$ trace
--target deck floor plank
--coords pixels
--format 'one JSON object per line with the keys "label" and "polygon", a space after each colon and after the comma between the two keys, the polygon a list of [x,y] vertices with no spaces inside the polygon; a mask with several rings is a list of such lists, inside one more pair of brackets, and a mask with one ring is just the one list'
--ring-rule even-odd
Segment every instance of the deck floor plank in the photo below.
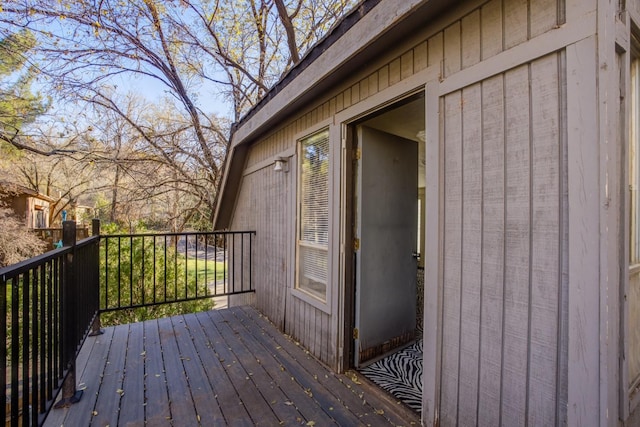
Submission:
{"label": "deck floor plank", "polygon": [[[238,313],[242,312],[256,323],[268,337],[278,343],[287,354],[282,360],[291,361],[290,365],[296,369],[297,378],[315,378],[321,386],[320,390],[325,390],[331,393],[334,399],[340,402],[350,410],[362,424],[377,425],[383,421],[379,418],[384,418],[390,423],[396,425],[403,425],[414,413],[383,391],[373,385],[361,375],[352,372],[348,375],[337,375],[316,360],[290,339],[281,333],[263,316],[254,309],[247,307],[240,307],[234,312]],[[419,418],[410,421],[419,425]],[[340,425],[344,425],[340,420]]]}
{"label": "deck floor plank", "polygon": [[107,328],[103,335],[88,337],[78,356],[77,363],[78,388],[83,389],[83,395],[80,401],[72,407],[57,409],[52,409],[46,421],[52,426],[75,425],[89,425],[95,404],[98,395],[100,383],[95,381],[96,377],[102,375],[112,339],[114,328]]}
{"label": "deck floor plank", "polygon": [[198,424],[196,411],[190,394],[188,382],[184,372],[184,368],[182,364],[182,357],[178,349],[177,340],[190,339],[183,331],[174,331],[172,322],[170,318],[162,318],[158,320],[158,325],[162,349],[162,354],[164,362],[170,405],[171,419],[176,420],[194,425]]}
{"label": "deck floor plank", "polygon": [[144,378],[145,396],[145,417],[147,425],[160,426],[167,426],[171,425],[171,419],[169,399],[163,359],[157,320],[148,320],[143,323],[144,328],[145,374]]}
{"label": "deck floor plank", "polygon": [[219,329],[228,341],[239,340],[244,344],[243,351],[234,351],[238,359],[249,373],[257,388],[263,395],[282,424],[286,425],[299,424],[303,422],[313,421],[319,425],[329,425],[334,423],[332,419],[324,413],[302,389],[282,371],[270,354],[263,349],[253,337],[249,341],[243,337],[252,335],[237,320],[230,310],[218,311],[224,320],[218,323]]}
{"label": "deck floor plank", "polygon": [[227,342],[218,329],[216,322],[216,316],[218,321],[222,321],[222,318],[215,312],[209,312],[214,314],[214,320],[209,327],[204,328],[205,334],[212,340],[221,344],[216,347],[216,352],[222,360],[229,378],[237,392],[240,400],[252,419],[253,425],[260,426],[270,426],[279,425],[280,422],[265,398],[256,387],[251,378],[250,374],[240,362],[232,350],[232,346],[238,351],[242,351],[239,341],[235,340]]}
{"label": "deck floor plank", "polygon": [[[354,398],[348,401],[349,396],[341,401],[335,398],[336,389],[330,390],[322,385],[321,380],[330,371],[284,336],[279,339],[273,340],[273,335],[266,333],[262,327],[269,324],[260,324],[256,322],[253,336],[263,342],[276,341],[277,347],[274,356],[289,374],[321,407],[331,411],[331,416],[340,425],[349,425],[368,424],[365,418],[369,412],[359,411],[358,407],[363,405],[362,401]],[[303,362],[308,359],[313,365],[313,370],[307,370]],[[248,325],[255,321],[254,317],[249,317]],[[344,387],[339,382],[332,387]],[[297,359],[291,356],[295,352]]]}
{"label": "deck floor plank", "polygon": [[128,342],[128,335],[129,329],[128,325],[122,325],[115,328],[105,367],[103,373],[99,389],[92,420],[90,425],[101,426],[113,426],[118,425],[118,418],[124,378],[125,359]]}
{"label": "deck floor plank", "polygon": [[[189,338],[178,340],[179,351],[181,355],[185,375],[188,381],[190,390],[199,423],[206,420],[206,424],[218,425],[224,422],[224,418],[216,400],[212,398],[214,392],[208,380],[203,361],[201,360],[194,343],[194,339],[191,333],[192,328],[191,324],[187,323],[187,318],[194,315],[186,315],[184,318],[180,317],[175,317],[171,318],[174,330],[183,332],[178,335]],[[199,328],[198,324],[195,328]]]}
{"label": "deck floor plank", "polygon": [[143,323],[135,323],[129,325],[129,333],[128,344],[126,352],[125,371],[124,379],[122,388],[123,392],[120,409],[120,413],[118,425],[129,427],[141,425],[144,419],[145,405],[144,376],[144,360],[145,356],[144,347],[144,327]]}
{"label": "deck floor plank", "polygon": [[251,419],[246,409],[242,404],[233,385],[229,383],[228,377],[223,364],[215,351],[216,346],[221,345],[212,342],[205,334],[203,328],[209,326],[200,324],[197,315],[185,316],[185,320],[190,329],[194,343],[213,393],[211,400],[215,400],[220,408],[226,423],[242,426],[252,426]]}
{"label": "deck floor plank", "polygon": [[333,414],[334,408],[329,407],[325,409],[313,398],[313,394],[302,386],[283,366],[277,356],[279,346],[273,340],[262,340],[260,336],[263,332],[252,322],[247,323],[244,316],[242,316],[243,312],[239,312],[240,316],[230,310],[222,312],[229,325],[233,325],[239,337],[250,336],[252,340],[246,340],[252,354],[259,358],[262,364],[282,391],[286,400],[282,403],[289,406],[293,401],[303,420],[312,421],[317,425],[325,425],[336,424]]}
{"label": "deck floor plank", "polygon": [[[251,307],[234,307],[107,328],[102,336],[88,338],[79,361],[86,361],[86,367],[78,366],[80,380],[87,385],[82,401],[66,409],[53,411],[45,421],[46,427],[73,426],[181,426],[336,425],[408,426],[420,424],[419,416],[395,401],[386,397],[386,393],[357,378],[334,373],[276,328],[271,322]],[[92,418],[93,410],[98,414]]]}

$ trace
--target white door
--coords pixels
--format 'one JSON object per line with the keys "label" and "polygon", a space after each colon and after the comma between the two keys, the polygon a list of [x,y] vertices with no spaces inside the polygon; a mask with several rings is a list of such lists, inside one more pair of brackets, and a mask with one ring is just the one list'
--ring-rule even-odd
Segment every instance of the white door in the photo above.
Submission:
{"label": "white door", "polygon": [[356,238],[360,240],[356,250],[355,347],[355,366],[359,367],[364,362],[412,339],[416,329],[416,275],[417,261],[414,255],[417,242],[417,181],[418,143],[361,125],[358,129],[358,142],[360,150],[360,159],[357,164],[356,189]]}

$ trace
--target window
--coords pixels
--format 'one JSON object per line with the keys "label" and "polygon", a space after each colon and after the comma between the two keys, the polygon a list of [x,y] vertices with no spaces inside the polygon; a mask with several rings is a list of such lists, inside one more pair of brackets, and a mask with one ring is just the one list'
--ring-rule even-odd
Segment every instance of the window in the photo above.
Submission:
{"label": "window", "polygon": [[297,246],[298,263],[296,288],[301,290],[325,302],[327,295],[328,271],[329,200],[329,131],[325,130],[300,141],[299,154],[299,182]]}

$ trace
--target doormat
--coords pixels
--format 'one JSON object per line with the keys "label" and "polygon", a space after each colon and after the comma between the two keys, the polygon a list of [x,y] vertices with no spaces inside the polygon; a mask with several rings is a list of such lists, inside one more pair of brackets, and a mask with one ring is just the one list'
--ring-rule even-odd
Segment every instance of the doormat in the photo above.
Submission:
{"label": "doormat", "polygon": [[423,361],[423,342],[420,340],[413,344],[360,370],[360,373],[383,389],[387,391],[406,405],[416,412],[421,413],[422,403],[422,383]]}

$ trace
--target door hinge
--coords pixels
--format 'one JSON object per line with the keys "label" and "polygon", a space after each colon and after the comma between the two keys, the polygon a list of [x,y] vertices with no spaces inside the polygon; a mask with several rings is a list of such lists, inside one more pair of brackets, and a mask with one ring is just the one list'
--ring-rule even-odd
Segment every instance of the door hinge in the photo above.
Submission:
{"label": "door hinge", "polygon": [[358,339],[359,337],[359,332],[358,328],[354,328],[353,331],[353,339]]}
{"label": "door hinge", "polygon": [[360,249],[360,239],[358,238],[354,238],[353,243],[353,249],[356,251]]}
{"label": "door hinge", "polygon": [[353,160],[360,160],[361,158],[361,149],[359,148],[357,148],[353,150]]}

